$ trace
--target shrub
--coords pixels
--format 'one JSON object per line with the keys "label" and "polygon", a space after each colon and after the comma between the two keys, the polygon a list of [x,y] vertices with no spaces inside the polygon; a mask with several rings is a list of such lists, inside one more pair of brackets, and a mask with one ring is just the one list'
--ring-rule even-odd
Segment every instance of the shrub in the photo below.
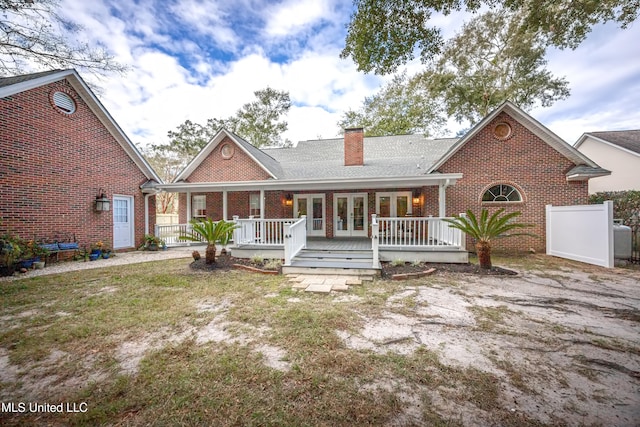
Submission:
{"label": "shrub", "polygon": [[621,219],[624,225],[630,226],[640,223],[640,191],[636,190],[631,190],[627,191],[605,192],[599,192],[594,194],[589,197],[589,203],[594,204],[600,204],[610,199],[613,203],[615,219]]}

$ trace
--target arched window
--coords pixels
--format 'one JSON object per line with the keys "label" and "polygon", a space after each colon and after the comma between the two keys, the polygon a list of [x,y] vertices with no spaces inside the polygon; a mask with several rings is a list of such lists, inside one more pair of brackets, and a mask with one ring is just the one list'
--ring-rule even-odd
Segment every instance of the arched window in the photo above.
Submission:
{"label": "arched window", "polygon": [[522,202],[522,197],[519,191],[514,187],[510,185],[504,184],[499,184],[491,187],[483,193],[482,202]]}

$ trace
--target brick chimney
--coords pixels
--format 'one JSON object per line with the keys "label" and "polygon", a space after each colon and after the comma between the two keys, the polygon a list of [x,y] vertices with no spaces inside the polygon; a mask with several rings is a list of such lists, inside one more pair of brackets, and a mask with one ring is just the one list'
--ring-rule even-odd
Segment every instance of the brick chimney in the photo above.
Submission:
{"label": "brick chimney", "polygon": [[344,162],[345,166],[361,166],[364,164],[363,159],[363,143],[364,135],[363,128],[349,128],[344,130]]}

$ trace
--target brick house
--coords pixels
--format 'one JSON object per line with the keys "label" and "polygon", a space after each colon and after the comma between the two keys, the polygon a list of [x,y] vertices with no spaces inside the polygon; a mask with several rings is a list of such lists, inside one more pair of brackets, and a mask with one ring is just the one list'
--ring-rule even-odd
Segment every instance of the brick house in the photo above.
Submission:
{"label": "brick house", "polygon": [[[483,207],[523,212],[520,221],[535,224],[533,231],[539,238],[514,238],[497,242],[497,249],[545,251],[545,204],[566,205],[586,203],[588,198],[588,179],[609,173],[510,102],[505,102],[459,139],[427,139],[420,135],[407,135],[383,137],[363,137],[363,129],[346,129],[344,138],[301,142],[294,148],[258,149],[231,132],[222,129],[172,183],[158,185],[162,190],[180,193],[180,222],[184,223],[193,218],[233,219],[294,219],[306,215],[306,236],[330,239],[344,237],[370,238],[373,223],[379,224],[380,246],[405,252],[438,244],[452,246],[443,236],[451,231],[435,221],[471,210],[477,213]],[[457,240],[457,246],[466,244]]]}
{"label": "brick house", "polygon": [[[144,233],[155,224],[155,191],[150,188],[161,181],[101,103],[75,70],[56,70],[0,79],[0,206],[1,231],[14,233],[25,239],[40,239],[63,235],[74,235],[81,247],[101,240],[114,249],[123,250],[137,247],[143,241]],[[109,211],[96,211],[96,199],[103,196],[109,203]]]}

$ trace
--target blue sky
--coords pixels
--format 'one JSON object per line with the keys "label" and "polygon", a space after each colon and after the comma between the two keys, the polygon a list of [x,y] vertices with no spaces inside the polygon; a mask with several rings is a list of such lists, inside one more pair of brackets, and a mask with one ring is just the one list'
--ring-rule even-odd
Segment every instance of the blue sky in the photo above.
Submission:
{"label": "blue sky", "polygon": [[[167,132],[187,119],[203,124],[210,117],[227,118],[244,104],[254,99],[253,92],[268,87],[289,91],[293,104],[288,116],[289,130],[284,136],[293,141],[337,136],[338,131],[336,123],[344,110],[358,107],[364,98],[374,94],[389,77],[361,74],[350,60],[339,58],[352,8],[352,0],[296,0],[274,1],[252,0],[220,1],[208,0],[62,0],[64,15],[82,24],[87,29],[81,37],[91,44],[100,43],[113,52],[119,62],[129,65],[132,69],[124,76],[114,75],[97,83],[103,88],[98,97],[133,141],[142,145],[165,142]],[[640,128],[640,42],[640,24],[636,23],[629,30],[620,30],[613,25],[599,26],[579,49],[572,51],[550,51],[548,68],[556,75],[567,77],[573,96],[548,108],[535,108],[530,114],[571,144],[585,131]],[[448,36],[462,24],[463,14],[435,18]],[[418,71],[421,65],[417,62],[405,66],[410,73]],[[449,122],[450,135],[465,126]],[[91,75],[82,74],[90,82]]]}

